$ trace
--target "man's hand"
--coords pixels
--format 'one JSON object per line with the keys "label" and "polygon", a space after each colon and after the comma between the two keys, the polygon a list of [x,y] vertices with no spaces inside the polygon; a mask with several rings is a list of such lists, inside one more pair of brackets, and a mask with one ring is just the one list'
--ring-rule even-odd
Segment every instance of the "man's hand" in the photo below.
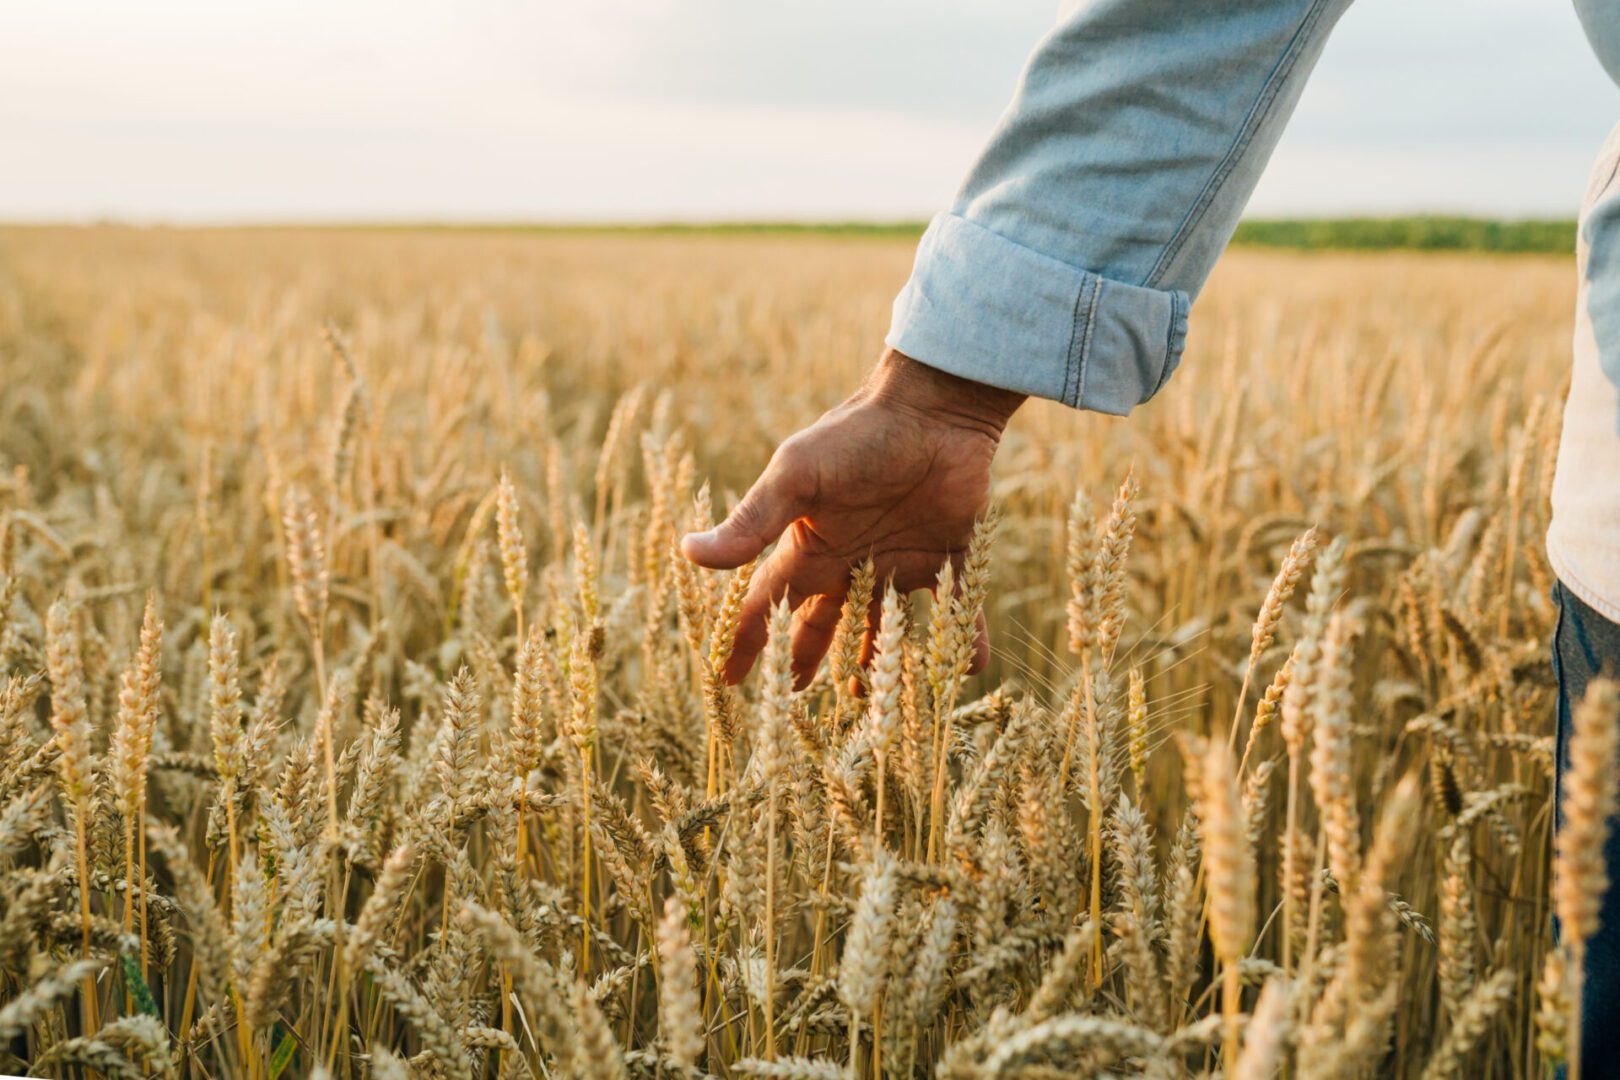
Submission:
{"label": "man's hand", "polygon": [[[890,349],[856,394],[780,445],[762,476],[724,522],[711,531],[684,536],[681,552],[694,563],[712,569],[733,569],[753,559],[780,536],[781,542],[755,574],[741,612],[735,647],[723,674],[733,684],[745,676],[765,644],[769,605],[785,595],[795,612],[792,653],[795,677],[801,686],[809,682],[832,641],[853,567],[871,557],[880,589],[889,580],[903,593],[931,586],[946,558],[960,561],[988,501],[991,462],[1004,427],[1025,397],[939,372]],[[971,671],[981,670],[989,655],[982,618]],[[867,653],[880,595],[868,617]]]}

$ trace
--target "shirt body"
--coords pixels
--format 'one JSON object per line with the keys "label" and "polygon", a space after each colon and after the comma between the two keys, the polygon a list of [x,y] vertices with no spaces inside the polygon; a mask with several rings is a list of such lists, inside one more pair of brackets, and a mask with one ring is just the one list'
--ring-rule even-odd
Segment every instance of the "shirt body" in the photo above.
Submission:
{"label": "shirt body", "polygon": [[1612,622],[1620,622],[1620,128],[1617,124],[1600,155],[1587,187],[1579,224],[1577,258],[1578,293],[1571,378],[1552,493],[1553,513],[1547,536],[1548,561],[1569,590]]}

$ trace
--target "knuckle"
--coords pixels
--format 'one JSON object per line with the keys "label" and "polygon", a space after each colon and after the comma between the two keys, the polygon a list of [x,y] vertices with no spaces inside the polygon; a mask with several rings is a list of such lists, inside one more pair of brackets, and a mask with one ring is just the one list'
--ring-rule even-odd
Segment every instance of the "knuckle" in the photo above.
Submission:
{"label": "knuckle", "polygon": [[734,528],[751,535],[758,533],[763,523],[764,514],[761,505],[761,499],[756,489],[748,493],[734,508],[728,518],[729,522]]}
{"label": "knuckle", "polygon": [[818,455],[814,443],[801,431],[782,442],[773,455],[769,472],[783,493],[791,498],[801,498],[808,489],[813,486],[814,474]]}

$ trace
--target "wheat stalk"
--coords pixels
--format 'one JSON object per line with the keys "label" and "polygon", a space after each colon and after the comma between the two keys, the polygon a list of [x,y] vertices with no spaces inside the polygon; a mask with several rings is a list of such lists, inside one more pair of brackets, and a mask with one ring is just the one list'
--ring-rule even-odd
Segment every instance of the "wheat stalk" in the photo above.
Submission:
{"label": "wheat stalk", "polygon": [[1620,751],[1620,685],[1599,677],[1589,682],[1584,698],[1574,709],[1567,750],[1569,764],[1562,783],[1561,825],[1556,835],[1553,868],[1553,905],[1568,947],[1569,973],[1568,1069],[1573,1080],[1579,1080],[1582,1065],[1580,1032],[1586,943],[1597,933],[1603,898],[1610,886],[1604,854],[1617,799],[1617,780],[1614,762]]}
{"label": "wheat stalk", "polygon": [[1214,953],[1222,968],[1222,1000],[1226,1032],[1223,1045],[1228,1069],[1235,1067],[1241,1022],[1239,963],[1250,948],[1255,920],[1254,861],[1247,839],[1234,762],[1229,746],[1217,740],[1188,742],[1186,752],[1190,760],[1200,763],[1197,801],[1207,872],[1209,903],[1209,931]]}
{"label": "wheat stalk", "polygon": [[[1548,268],[1313,256],[1276,268],[1240,251],[1205,318],[1227,341],[1167,406],[1071,434],[1034,414],[1002,441],[994,488],[1004,527],[992,569],[986,522],[943,576],[925,555],[827,547],[816,516],[794,524],[797,554],[816,563],[818,618],[840,605],[826,668],[793,676],[786,615],[751,597],[753,568],[710,573],[680,555],[681,528],[704,529],[772,443],[832,394],[891,250],[815,243],[493,235],[12,232],[4,240],[23,278],[0,276],[0,390],[10,418],[0,496],[0,1007],[15,1071],[116,1075],[625,1077],[920,1075],[1377,1076],[1471,1075],[1505,1061],[1529,1076],[1567,1051],[1606,872],[1596,831],[1609,812],[1603,770],[1571,763],[1555,890],[1542,892],[1555,786],[1548,564],[1537,548],[1557,444],[1555,347],[1508,325],[1469,343],[1435,332],[1423,311],[1488,315],[1558,291]],[[1060,521],[1076,476],[1120,476],[1150,446],[1142,487]],[[386,364],[365,384],[340,338],[320,349],[315,302],[333,305]],[[997,632],[983,680],[968,679],[981,611]],[[522,477],[534,474],[548,542],[535,551]],[[1602,726],[1583,716],[1574,758],[1603,760]],[[761,669],[737,683],[739,642],[764,646]],[[1188,760],[1159,748],[1187,731],[1209,735]],[[272,279],[282,263],[308,269],[315,289]],[[1311,545],[1316,519],[1356,541]],[[934,577],[933,604],[897,587]],[[1539,980],[1534,1008],[1503,1000]],[[1547,950],[1548,914],[1572,928]]]}

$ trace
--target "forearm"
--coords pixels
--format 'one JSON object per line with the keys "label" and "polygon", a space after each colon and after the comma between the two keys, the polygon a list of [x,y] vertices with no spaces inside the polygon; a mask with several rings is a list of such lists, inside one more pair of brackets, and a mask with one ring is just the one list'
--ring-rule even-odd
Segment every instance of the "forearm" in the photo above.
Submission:
{"label": "forearm", "polygon": [[1190,303],[1228,239],[1328,33],[1347,0],[1100,0],[1080,8],[1040,44],[1023,75],[1016,97],[949,212],[936,218],[920,246],[912,278],[897,301],[888,344],[957,376],[1105,412],[1123,413],[1153,394],[1179,362]]}

